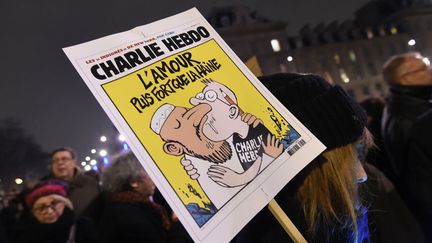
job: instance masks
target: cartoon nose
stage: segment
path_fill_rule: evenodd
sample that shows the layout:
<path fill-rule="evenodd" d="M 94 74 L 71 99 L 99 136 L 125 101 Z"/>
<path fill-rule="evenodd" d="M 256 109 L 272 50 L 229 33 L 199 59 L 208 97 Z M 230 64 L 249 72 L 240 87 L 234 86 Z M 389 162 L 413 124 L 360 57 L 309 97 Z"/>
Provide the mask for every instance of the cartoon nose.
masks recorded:
<path fill-rule="evenodd" d="M 200 99 L 195 97 L 193 97 L 189 99 L 190 104 L 191 104 L 195 106 L 200 105 L 198 104 L 208 103 L 208 101 L 204 99 Z"/>
<path fill-rule="evenodd" d="M 193 126 L 197 127 L 203 119 L 203 118 L 207 113 L 211 111 L 211 107 L 209 104 L 203 103 L 201 103 L 194 106 L 194 107 L 187 111 L 185 115 L 184 116 L 186 119 L 193 122 Z"/>

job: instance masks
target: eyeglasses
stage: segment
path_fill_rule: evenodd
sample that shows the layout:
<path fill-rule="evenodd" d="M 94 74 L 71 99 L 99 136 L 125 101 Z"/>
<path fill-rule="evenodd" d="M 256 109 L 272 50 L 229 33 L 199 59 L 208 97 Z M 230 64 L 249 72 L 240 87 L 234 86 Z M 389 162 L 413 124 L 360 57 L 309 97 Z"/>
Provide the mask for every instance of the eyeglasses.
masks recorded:
<path fill-rule="evenodd" d="M 50 204 L 46 205 L 41 205 L 34 208 L 33 207 L 33 212 L 40 214 L 44 214 L 47 213 L 49 208 L 50 208 L 55 211 L 57 206 L 63 202 L 59 200 L 53 200 Z"/>
<path fill-rule="evenodd" d="M 223 103 L 229 106 L 231 105 L 226 101 L 223 100 L 219 98 L 217 92 L 213 90 L 209 90 L 204 93 L 198 93 L 196 96 L 197 99 L 204 100 L 204 99 L 210 102 L 214 102 L 215 100 L 219 100 Z"/>
<path fill-rule="evenodd" d="M 52 160 L 53 163 L 68 162 L 72 160 L 72 158 L 68 157 L 62 157 L 58 158 Z"/>

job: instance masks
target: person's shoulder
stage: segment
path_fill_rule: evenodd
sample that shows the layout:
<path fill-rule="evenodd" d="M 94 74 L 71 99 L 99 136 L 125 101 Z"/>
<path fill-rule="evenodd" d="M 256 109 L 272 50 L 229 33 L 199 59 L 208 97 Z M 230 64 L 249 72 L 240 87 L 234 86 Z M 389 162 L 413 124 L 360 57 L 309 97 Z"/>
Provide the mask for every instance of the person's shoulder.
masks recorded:
<path fill-rule="evenodd" d="M 93 185 L 97 186 L 98 185 L 98 181 L 93 177 L 85 174 L 81 172 L 77 172 L 75 176 L 74 177 L 73 182 L 74 184 L 83 185 Z"/>

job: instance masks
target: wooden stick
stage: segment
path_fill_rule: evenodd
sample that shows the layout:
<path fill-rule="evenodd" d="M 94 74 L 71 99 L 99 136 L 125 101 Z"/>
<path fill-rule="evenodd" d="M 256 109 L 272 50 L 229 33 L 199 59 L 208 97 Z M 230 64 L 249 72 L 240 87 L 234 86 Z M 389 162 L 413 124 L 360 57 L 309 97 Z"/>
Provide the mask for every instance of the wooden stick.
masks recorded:
<path fill-rule="evenodd" d="M 295 243 L 305 243 L 307 242 L 300 232 L 299 231 L 285 213 L 276 201 L 277 200 L 273 199 L 269 202 L 268 207 L 269 209 L 273 215 L 278 221 L 290 237 Z"/>

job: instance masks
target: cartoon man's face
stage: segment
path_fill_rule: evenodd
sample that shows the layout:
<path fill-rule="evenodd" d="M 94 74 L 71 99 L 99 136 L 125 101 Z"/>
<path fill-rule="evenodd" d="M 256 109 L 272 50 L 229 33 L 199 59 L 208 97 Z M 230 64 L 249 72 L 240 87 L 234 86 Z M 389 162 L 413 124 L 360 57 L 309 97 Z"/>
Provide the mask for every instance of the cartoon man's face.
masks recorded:
<path fill-rule="evenodd" d="M 208 104 L 200 104 L 188 110 L 187 108 L 181 107 L 175 107 L 169 115 L 163 125 L 160 131 L 160 137 L 166 142 L 164 145 L 164 151 L 169 154 L 176 155 L 188 154 L 192 156 L 200 158 L 217 163 L 222 163 L 230 159 L 232 154 L 231 148 L 226 141 L 222 141 L 214 142 L 207 138 L 203 133 L 203 127 L 207 120 L 207 115 L 211 108 Z"/>
<path fill-rule="evenodd" d="M 229 126 L 230 123 L 239 116 L 239 110 L 235 96 L 233 92 L 223 85 L 214 81 L 210 81 L 201 93 L 199 93 L 194 97 L 190 99 L 190 103 L 195 106 L 203 104 L 211 106 L 211 111 L 207 113 L 207 119 L 202 129 L 205 136 L 214 141 L 223 141 L 229 138 L 235 132 L 233 126 Z"/>

